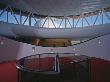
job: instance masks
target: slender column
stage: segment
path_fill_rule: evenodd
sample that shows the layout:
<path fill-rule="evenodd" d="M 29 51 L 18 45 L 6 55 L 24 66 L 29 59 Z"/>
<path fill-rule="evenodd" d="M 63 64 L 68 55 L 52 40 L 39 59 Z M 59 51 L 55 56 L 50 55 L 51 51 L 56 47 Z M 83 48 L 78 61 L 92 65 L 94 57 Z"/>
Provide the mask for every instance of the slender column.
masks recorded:
<path fill-rule="evenodd" d="M 103 11 L 101 11 L 102 15 L 102 25 L 103 23 Z"/>
<path fill-rule="evenodd" d="M 65 16 L 65 29 L 67 27 L 66 22 L 66 21 L 67 20 Z"/>
<path fill-rule="evenodd" d="M 74 27 L 74 17 L 73 19 L 73 29 Z"/>
<path fill-rule="evenodd" d="M 20 23 L 21 25 L 22 23 L 22 15 L 21 14 L 22 14 L 20 9 Z"/>
<path fill-rule="evenodd" d="M 82 18 L 82 29 L 83 27 L 83 16 Z"/>
<path fill-rule="evenodd" d="M 7 12 L 7 24 L 8 22 L 8 10 Z"/>
<path fill-rule="evenodd" d="M 31 14 L 29 17 L 29 26 L 31 26 Z"/>

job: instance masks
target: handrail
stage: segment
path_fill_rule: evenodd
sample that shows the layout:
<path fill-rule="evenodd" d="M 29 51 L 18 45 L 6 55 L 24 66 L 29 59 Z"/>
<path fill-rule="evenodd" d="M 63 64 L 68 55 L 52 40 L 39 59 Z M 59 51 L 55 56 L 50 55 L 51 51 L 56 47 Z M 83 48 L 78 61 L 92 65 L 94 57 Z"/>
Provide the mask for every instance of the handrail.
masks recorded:
<path fill-rule="evenodd" d="M 17 69 L 24 70 L 25 71 L 37 73 L 46 74 L 59 74 L 60 72 L 59 62 L 59 58 L 58 54 L 54 53 L 55 54 L 56 54 L 55 58 L 55 62 L 54 71 L 49 70 L 51 71 L 39 71 L 41 70 L 37 71 L 39 70 L 33 70 L 25 67 L 24 65 L 25 59 L 31 57 L 31 56 L 35 56 L 36 58 L 36 55 L 40 55 L 39 56 L 44 54 L 37 54 L 29 56 L 19 59 L 16 63 L 16 65 Z M 46 54 L 47 54 L 47 53 L 46 52 Z M 51 53 L 50 52 L 50 54 L 51 54 Z"/>
<path fill-rule="evenodd" d="M 59 53 L 45 53 L 41 54 L 38 54 L 33 55 L 22 58 L 18 60 L 16 66 L 18 69 L 30 72 L 32 72 L 44 74 L 56 74 L 60 73 L 60 68 L 59 55 L 60 53 Z M 24 62 L 26 61 L 26 57 L 28 59 L 30 57 L 34 56 L 35 59 L 36 57 L 36 55 L 40 55 L 38 56 L 41 57 L 39 56 L 44 54 L 50 54 L 55 54 L 55 55 L 54 59 L 55 57 L 54 64 L 54 72 L 53 70 L 51 71 L 52 70 L 48 71 L 44 71 L 40 70 L 42 71 L 38 70 L 35 70 L 27 68 L 24 66 Z M 90 58 L 85 56 L 87 58 L 81 59 L 79 61 L 79 56 L 75 56 L 74 53 L 68 53 L 69 54 L 73 54 L 74 58 L 75 57 L 77 58 L 73 60 L 76 60 L 79 62 L 85 61 L 86 60 Z M 68 54 L 66 53 L 61 53 L 62 54 Z M 74 62 L 76 61 L 72 61 Z M 45 61 L 44 60 L 44 62 L 45 62 Z"/>
<path fill-rule="evenodd" d="M 69 79 L 72 80 L 73 80 L 73 78 L 75 79 L 84 78 L 85 81 L 88 82 L 90 81 L 87 81 L 91 78 L 90 75 L 91 71 L 90 70 L 90 63 L 89 59 L 90 60 L 88 56 L 83 55 L 79 57 L 80 56 L 77 56 L 73 55 L 73 57 L 69 57 L 69 60 L 67 56 L 67 60 L 66 61 L 65 57 L 61 57 L 61 59 L 60 59 L 59 55 L 60 57 L 59 53 L 54 53 L 55 55 L 55 59 L 54 64 L 55 62 L 54 67 L 52 63 L 52 70 L 49 68 L 51 70 L 47 71 L 49 70 L 45 71 L 42 71 L 42 67 L 40 72 L 39 70 L 37 71 L 35 67 L 35 70 L 28 69 L 28 66 L 27 67 L 20 65 L 24 63 L 21 62 L 25 61 L 25 58 L 27 57 L 21 58 L 21 59 L 17 61 L 17 65 L 16 66 L 18 70 L 18 76 L 19 82 L 22 82 L 20 81 L 24 82 L 30 80 L 31 82 L 33 81 L 32 79 L 36 80 L 37 81 L 41 80 L 39 81 L 44 82 L 44 80 L 42 81 L 42 79 L 46 79 L 46 80 L 50 81 L 51 79 L 48 78 L 52 78 L 52 82 L 53 81 L 54 81 L 53 79 L 55 79 L 55 81 L 56 82 L 67 80 L 69 75 L 70 77 Z M 32 66 L 37 64 L 36 63 L 34 64 L 28 62 L 26 63 L 30 63 L 27 65 Z M 83 69 L 85 71 L 87 72 L 84 72 L 80 69 Z M 40 55 L 39 54 L 37 54 L 33 56 L 37 57 L 36 56 L 36 55 Z M 78 77 L 77 73 L 80 74 Z M 49 53 L 52 55 L 53 55 L 53 53 Z M 46 63 L 44 63 L 48 65 L 50 64 Z M 38 62 L 39 61 L 34 61 L 34 62 Z M 28 74 L 29 78 L 28 78 L 27 77 Z M 28 80 L 24 79 L 26 78 L 28 79 Z M 81 70 L 81 72 L 78 71 Z M 83 77 L 83 76 L 84 75 L 86 76 Z M 28 55 L 27 58 L 29 57 Z M 81 57 L 84 56 L 86 57 Z M 50 61 L 52 60 L 47 60 Z M 38 78 L 41 77 L 40 79 Z M 33 58 L 32 61 L 33 62 Z M 54 68 L 54 72 L 53 70 Z M 83 74 L 82 76 L 82 74 L 83 72 Z M 35 79 L 33 78 L 37 78 Z M 79 70 L 76 70 L 77 69 Z"/>

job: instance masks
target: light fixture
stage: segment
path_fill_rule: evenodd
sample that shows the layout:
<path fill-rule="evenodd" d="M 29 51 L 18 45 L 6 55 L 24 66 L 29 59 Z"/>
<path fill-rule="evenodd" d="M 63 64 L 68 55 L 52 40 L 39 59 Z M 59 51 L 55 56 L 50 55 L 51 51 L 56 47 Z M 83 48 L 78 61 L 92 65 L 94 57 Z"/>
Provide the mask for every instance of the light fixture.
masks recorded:
<path fill-rule="evenodd" d="M 50 53 L 54 53 L 52 48 L 51 50 L 50 48 Z"/>
<path fill-rule="evenodd" d="M 32 51 L 35 52 L 35 47 L 32 47 Z"/>
<path fill-rule="evenodd" d="M 0 38 L 0 45 L 4 45 L 4 43 L 3 38 Z"/>
<path fill-rule="evenodd" d="M 98 43 L 101 44 L 102 43 L 99 39 Z"/>
<path fill-rule="evenodd" d="M 0 41 L 0 45 L 4 45 L 4 42 L 2 41 Z"/>
<path fill-rule="evenodd" d="M 74 48 L 71 50 L 75 51 L 77 49 Z"/>
<path fill-rule="evenodd" d="M 75 53 L 74 56 L 75 54 L 75 56 L 79 54 Z"/>

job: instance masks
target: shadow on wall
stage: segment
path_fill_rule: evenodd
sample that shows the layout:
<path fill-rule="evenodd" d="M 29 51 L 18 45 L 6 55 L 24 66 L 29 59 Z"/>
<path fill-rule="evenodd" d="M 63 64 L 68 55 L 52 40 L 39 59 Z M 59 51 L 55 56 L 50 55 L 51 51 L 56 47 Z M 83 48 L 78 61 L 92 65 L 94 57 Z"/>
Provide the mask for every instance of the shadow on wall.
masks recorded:
<path fill-rule="evenodd" d="M 0 43 L 0 62 L 11 60 L 15 60 L 16 59 L 19 52 L 20 47 L 20 43 L 6 38 L 0 37 L 0 38 L 2 41 Z"/>

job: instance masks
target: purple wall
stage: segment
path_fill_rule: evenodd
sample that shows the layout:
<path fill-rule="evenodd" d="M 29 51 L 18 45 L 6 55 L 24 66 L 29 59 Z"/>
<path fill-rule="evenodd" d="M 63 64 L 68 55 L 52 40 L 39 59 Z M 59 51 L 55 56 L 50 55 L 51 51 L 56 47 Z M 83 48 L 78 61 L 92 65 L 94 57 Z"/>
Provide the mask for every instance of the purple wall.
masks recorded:
<path fill-rule="evenodd" d="M 53 50 L 53 52 L 58 53 L 74 53 L 78 55 L 85 55 L 93 57 L 101 58 L 106 60 L 110 60 L 110 35 L 107 35 L 100 37 L 84 43 L 72 46 L 64 47 L 44 47 L 32 45 L 24 43 L 17 42 L 9 39 L 1 37 L 0 36 L 0 40 L 2 38 L 2 39 L 4 43 L 3 45 L 0 45 L 0 62 L 14 59 L 18 59 L 26 56 L 33 55 L 39 53 L 50 53 L 52 48 Z M 32 50 L 32 47 L 36 47 L 34 48 L 36 49 L 34 53 Z"/>

